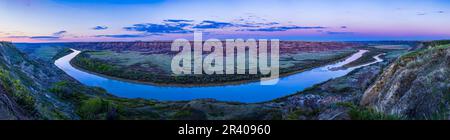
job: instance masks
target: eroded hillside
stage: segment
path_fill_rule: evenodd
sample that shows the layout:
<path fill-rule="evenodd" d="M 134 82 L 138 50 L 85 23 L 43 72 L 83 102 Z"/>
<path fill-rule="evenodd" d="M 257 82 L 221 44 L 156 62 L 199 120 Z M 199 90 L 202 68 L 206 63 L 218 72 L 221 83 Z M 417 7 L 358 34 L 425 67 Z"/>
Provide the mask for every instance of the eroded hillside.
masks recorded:
<path fill-rule="evenodd" d="M 54 95 L 47 91 L 47 89 L 52 83 L 69 77 L 66 77 L 52 65 L 32 60 L 27 56 L 15 48 L 13 44 L 6 42 L 0 42 L 0 109 L 4 112 L 1 119 L 53 119 L 76 118 L 72 111 L 71 106 L 57 99 Z"/>
<path fill-rule="evenodd" d="M 450 44 L 442 45 L 447 42 L 433 42 L 431 43 L 427 43 L 430 47 L 410 53 L 404 56 L 403 56 L 385 70 L 374 84 L 366 90 L 360 104 L 386 114 L 401 116 L 412 119 L 449 119 L 448 116 L 450 96 Z"/>

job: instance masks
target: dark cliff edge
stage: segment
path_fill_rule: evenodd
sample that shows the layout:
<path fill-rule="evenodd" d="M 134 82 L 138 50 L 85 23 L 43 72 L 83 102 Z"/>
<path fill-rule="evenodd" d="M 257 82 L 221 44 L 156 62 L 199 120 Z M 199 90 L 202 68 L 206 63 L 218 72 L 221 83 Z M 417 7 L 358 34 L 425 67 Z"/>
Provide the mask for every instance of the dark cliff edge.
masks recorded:
<path fill-rule="evenodd" d="M 400 116 L 410 119 L 449 119 L 450 83 L 450 41 L 435 41 L 433 42 L 424 43 L 426 47 L 407 54 L 401 57 L 387 68 L 384 71 L 378 78 L 378 80 L 365 91 L 360 104 L 367 107 L 374 109 L 385 114 Z"/>

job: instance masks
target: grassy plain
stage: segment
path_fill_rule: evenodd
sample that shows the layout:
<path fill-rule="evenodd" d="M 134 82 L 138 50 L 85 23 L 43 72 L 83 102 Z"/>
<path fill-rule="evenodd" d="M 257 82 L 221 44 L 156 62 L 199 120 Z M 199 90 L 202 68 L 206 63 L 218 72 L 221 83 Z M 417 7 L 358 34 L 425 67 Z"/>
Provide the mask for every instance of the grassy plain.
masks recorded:
<path fill-rule="evenodd" d="M 174 84 L 185 85 L 215 85 L 230 84 L 257 80 L 265 75 L 237 75 L 239 74 L 231 75 L 184 75 L 180 76 L 172 75 L 171 67 L 170 66 L 173 55 L 167 54 L 149 54 L 133 51 L 114 52 L 114 51 L 105 50 L 103 51 L 86 51 L 81 54 L 72 61 L 72 64 L 88 71 L 122 79 L 131 80 L 153 84 L 157 84 L 170 85 Z M 344 49 L 340 50 L 321 51 L 311 52 L 298 52 L 281 54 L 280 59 L 280 75 L 286 75 L 323 65 L 331 63 L 344 59 L 357 51 L 356 49 Z"/>

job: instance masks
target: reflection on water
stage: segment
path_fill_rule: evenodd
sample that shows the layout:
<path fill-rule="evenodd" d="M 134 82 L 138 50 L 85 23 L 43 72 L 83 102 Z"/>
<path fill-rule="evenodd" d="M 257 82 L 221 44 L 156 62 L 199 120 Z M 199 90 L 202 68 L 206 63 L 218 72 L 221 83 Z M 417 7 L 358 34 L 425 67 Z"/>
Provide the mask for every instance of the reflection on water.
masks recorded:
<path fill-rule="evenodd" d="M 84 84 L 90 86 L 102 87 L 110 93 L 119 97 L 130 98 L 138 98 L 153 99 L 165 101 L 174 101 L 198 99 L 209 98 L 216 99 L 222 101 L 233 101 L 251 103 L 267 101 L 292 94 L 328 80 L 346 75 L 347 74 L 355 69 L 383 61 L 383 60 L 379 58 L 380 55 L 374 57 L 376 61 L 366 64 L 345 69 L 334 69 L 341 67 L 362 57 L 368 50 L 361 50 L 343 61 L 338 63 L 317 68 L 296 74 L 281 78 L 278 84 L 265 86 L 260 85 L 260 82 L 249 83 L 238 85 L 217 86 L 207 87 L 173 87 L 149 85 L 127 82 L 103 77 L 81 71 L 71 66 L 70 61 L 81 52 L 73 49 L 74 52 L 55 61 L 55 65 L 64 71 L 69 75 Z"/>

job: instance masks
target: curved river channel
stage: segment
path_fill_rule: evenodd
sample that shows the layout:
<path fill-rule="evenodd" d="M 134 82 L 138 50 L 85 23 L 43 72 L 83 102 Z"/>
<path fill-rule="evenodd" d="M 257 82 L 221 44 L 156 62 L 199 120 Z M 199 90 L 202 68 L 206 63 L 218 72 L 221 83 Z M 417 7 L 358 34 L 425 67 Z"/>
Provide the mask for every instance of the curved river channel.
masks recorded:
<path fill-rule="evenodd" d="M 105 89 L 110 93 L 119 97 L 130 98 L 135 98 L 154 99 L 164 101 L 179 101 L 209 98 L 221 101 L 231 101 L 249 103 L 263 102 L 290 95 L 331 79 L 344 76 L 355 69 L 384 61 L 379 58 L 380 55 L 374 57 L 377 61 L 345 69 L 339 68 L 358 59 L 368 52 L 367 50 L 360 50 L 345 60 L 337 63 L 316 68 L 299 73 L 280 78 L 279 82 L 275 85 L 260 85 L 260 82 L 247 83 L 238 85 L 212 86 L 210 87 L 181 87 L 159 86 L 129 82 L 107 78 L 79 70 L 73 67 L 69 62 L 81 52 L 73 49 L 74 52 L 63 57 L 55 61 L 55 65 L 61 69 L 69 75 L 85 85 L 100 87 Z"/>

